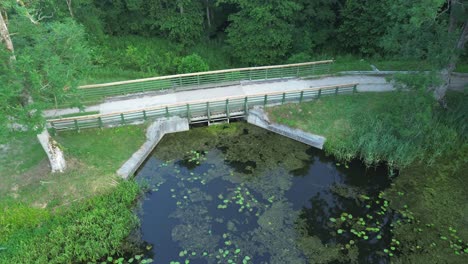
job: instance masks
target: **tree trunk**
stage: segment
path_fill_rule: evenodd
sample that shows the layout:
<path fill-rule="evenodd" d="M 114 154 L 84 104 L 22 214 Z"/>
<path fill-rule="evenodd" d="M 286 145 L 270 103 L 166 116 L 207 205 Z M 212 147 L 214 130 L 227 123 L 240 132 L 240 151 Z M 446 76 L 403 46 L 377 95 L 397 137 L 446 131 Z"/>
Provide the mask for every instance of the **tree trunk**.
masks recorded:
<path fill-rule="evenodd" d="M 206 0 L 206 12 L 207 22 L 208 28 L 211 28 L 211 16 L 210 11 L 209 0 Z"/>
<path fill-rule="evenodd" d="M 447 90 L 450 85 L 451 74 L 452 74 L 456 67 L 456 63 L 459 55 L 458 53 L 463 51 L 465 45 L 468 40 L 468 20 L 464 22 L 462 30 L 458 40 L 455 47 L 455 53 L 447 66 L 440 72 L 443 83 L 434 90 L 434 97 L 442 104 L 440 105 L 446 106 L 445 99 L 445 95 Z"/>
<path fill-rule="evenodd" d="M 0 12 L 0 34 L 2 39 L 0 40 L 5 43 L 6 47 L 10 52 L 12 54 L 11 56 L 11 60 L 16 60 L 15 54 L 14 52 L 14 48 L 9 32 L 6 21 L 1 11 Z"/>
<path fill-rule="evenodd" d="M 72 5 L 72 0 L 66 0 L 66 1 L 70 15 L 73 19 L 74 17 L 74 15 Z"/>
<path fill-rule="evenodd" d="M 65 171 L 66 167 L 66 163 L 63 152 L 56 141 L 52 139 L 47 130 L 46 128 L 42 133 L 37 135 L 37 137 L 43 148 L 47 154 L 50 164 L 52 173 L 56 173 L 59 172 L 61 173 Z"/>

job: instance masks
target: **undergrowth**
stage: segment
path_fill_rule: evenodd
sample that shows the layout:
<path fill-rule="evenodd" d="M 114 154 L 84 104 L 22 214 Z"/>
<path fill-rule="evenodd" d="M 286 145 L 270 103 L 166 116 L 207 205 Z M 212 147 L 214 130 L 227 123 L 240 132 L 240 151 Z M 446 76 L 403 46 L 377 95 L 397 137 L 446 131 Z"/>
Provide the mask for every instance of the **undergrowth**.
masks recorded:
<path fill-rule="evenodd" d="M 429 164 L 433 163 L 441 156 L 452 151 L 464 138 L 466 134 L 466 118 L 468 111 L 464 103 L 467 99 L 467 94 L 451 94 L 449 99 L 451 102 L 449 110 L 442 110 L 435 101 L 431 98 L 431 94 L 423 91 L 421 87 L 427 85 L 425 77 L 413 77 L 411 82 L 406 83 L 415 89 L 385 93 L 360 93 L 347 96 L 330 97 L 311 102 L 295 105 L 286 105 L 268 109 L 269 114 L 274 121 L 325 136 L 327 140 L 325 144 L 326 151 L 343 160 L 348 161 L 355 158 L 361 158 L 369 165 L 386 162 L 392 167 L 403 168 L 417 161 L 423 161 Z"/>
<path fill-rule="evenodd" d="M 132 210 L 135 200 L 140 192 L 138 185 L 132 181 L 127 182 L 120 182 L 116 188 L 109 192 L 78 203 L 74 203 L 68 208 L 59 208 L 54 213 L 40 209 L 36 209 L 16 203 L 4 204 L 0 220 L 0 263 L 63 263 L 90 261 L 97 261 L 106 256 L 119 254 L 122 242 L 137 225 L 138 221 Z"/>

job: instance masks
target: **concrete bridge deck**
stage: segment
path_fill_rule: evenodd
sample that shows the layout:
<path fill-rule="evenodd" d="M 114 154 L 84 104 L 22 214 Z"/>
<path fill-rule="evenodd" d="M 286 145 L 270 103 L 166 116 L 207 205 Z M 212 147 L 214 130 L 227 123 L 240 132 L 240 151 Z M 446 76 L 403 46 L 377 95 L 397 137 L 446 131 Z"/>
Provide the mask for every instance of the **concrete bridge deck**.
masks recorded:
<path fill-rule="evenodd" d="M 129 111 L 171 104 L 182 103 L 189 103 L 202 100 L 210 101 L 215 100 L 222 100 L 223 98 L 237 96 L 247 96 L 255 94 L 278 92 L 285 92 L 295 90 L 305 89 L 311 87 L 338 85 L 348 83 L 360 83 L 357 87 L 357 92 L 379 92 L 390 91 L 394 89 L 392 84 L 387 82 L 385 72 L 364 72 L 360 74 L 352 74 L 340 76 L 331 76 L 312 79 L 283 79 L 264 81 L 247 81 L 243 82 L 239 85 L 235 85 L 215 88 L 210 88 L 169 93 L 163 91 L 125 96 L 110 97 L 104 102 L 100 104 L 91 106 L 85 108 L 85 112 L 97 112 L 104 114 L 122 111 Z M 44 115 L 48 118 L 58 118 L 61 116 L 80 112 L 78 108 L 69 108 L 65 109 L 45 110 Z M 461 90 L 468 84 L 468 75 L 460 74 L 454 74 L 452 83 L 454 84 L 450 89 Z"/>

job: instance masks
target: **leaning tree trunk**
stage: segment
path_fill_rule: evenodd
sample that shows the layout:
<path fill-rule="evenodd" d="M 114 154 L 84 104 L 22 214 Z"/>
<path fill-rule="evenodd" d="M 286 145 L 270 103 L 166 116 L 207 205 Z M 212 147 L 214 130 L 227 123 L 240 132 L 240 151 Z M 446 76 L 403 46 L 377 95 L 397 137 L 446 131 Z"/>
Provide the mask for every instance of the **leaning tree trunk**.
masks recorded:
<path fill-rule="evenodd" d="M 0 9 L 0 30 L 1 42 L 4 42 L 6 47 L 10 52 L 12 54 L 11 56 L 11 60 L 16 60 L 13 43 L 11 39 L 7 25 L 6 20 L 3 16 L 3 15 Z"/>
<path fill-rule="evenodd" d="M 64 158 L 64 154 L 59 147 L 58 143 L 53 140 L 48 133 L 46 128 L 42 133 L 37 136 L 43 148 L 47 154 L 51 166 L 52 172 L 63 172 L 66 167 L 66 163 Z M 3 15 L 0 9 L 0 36 L 3 43 L 4 41 L 6 48 L 12 53 L 10 63 L 15 63 L 16 59 L 14 51 L 14 46 L 9 33 L 7 23 L 3 16 Z M 22 101 L 25 107 L 28 104 L 32 103 L 32 99 L 29 93 L 26 88 L 25 88 L 22 94 L 23 98 Z"/>
<path fill-rule="evenodd" d="M 456 67 L 456 62 L 458 58 L 459 54 L 458 53 L 462 52 L 468 39 L 468 20 L 464 22 L 462 30 L 458 40 L 455 47 L 455 53 L 447 66 L 440 72 L 442 81 L 441 85 L 435 88 L 434 93 L 434 97 L 442 104 L 440 105 L 446 106 L 445 99 L 445 95 L 447 91 L 449 86 L 450 86 L 451 76 Z M 452 21 L 449 30 L 453 30 L 453 28 Z"/>
<path fill-rule="evenodd" d="M 66 168 L 66 163 L 63 152 L 60 148 L 58 143 L 50 136 L 46 128 L 45 128 L 42 133 L 37 135 L 37 137 L 42 146 L 46 153 L 49 159 L 50 164 L 52 173 L 60 172 L 64 172 Z"/>

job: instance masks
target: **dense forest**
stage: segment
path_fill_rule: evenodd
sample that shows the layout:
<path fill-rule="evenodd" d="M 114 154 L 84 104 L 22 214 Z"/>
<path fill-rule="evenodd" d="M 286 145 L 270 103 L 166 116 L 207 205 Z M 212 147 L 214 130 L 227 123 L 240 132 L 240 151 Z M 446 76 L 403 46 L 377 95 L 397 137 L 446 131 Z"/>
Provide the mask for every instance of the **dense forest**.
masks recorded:
<path fill-rule="evenodd" d="M 334 190 L 346 200 L 369 206 L 369 215 L 338 211 L 328 219 L 317 216 L 333 237 L 328 244 L 304 231 L 298 242 L 309 263 L 357 263 L 358 250 L 354 244 L 374 241 L 381 246 L 376 254 L 389 263 L 466 263 L 468 248 L 466 173 L 467 167 L 467 91 L 448 91 L 452 73 L 468 73 L 468 0 L 210 0 L 0 0 L 0 263 L 28 263 L 32 260 L 41 263 L 107 262 L 112 263 L 147 263 L 143 255 L 152 250 L 150 245 L 127 241 L 139 224 L 134 205 L 150 188 L 133 180 L 121 181 L 115 172 L 145 141 L 145 125 L 65 132 L 52 136 L 49 143 L 65 153 L 68 168 L 61 174 L 50 173 L 46 156 L 36 137 L 38 133 L 47 132 L 44 111 L 69 106 L 76 107 L 76 115 L 94 115 L 100 112 L 86 112 L 78 92 L 80 85 L 102 83 L 167 75 L 233 68 L 295 63 L 334 59 L 331 75 L 346 71 L 410 71 L 410 74 L 395 74 L 382 82 L 390 81 L 396 91 L 385 93 L 358 93 L 351 96 L 335 96 L 309 102 L 272 107 L 267 112 L 275 122 L 327 137 L 324 153 L 337 159 L 329 163 L 345 173 L 356 159 L 363 164 L 363 171 L 379 166 L 389 170 L 388 186 L 372 195 L 356 188 Z M 234 127 L 208 128 L 205 133 L 210 136 L 227 135 L 237 143 L 237 136 L 255 137 Z M 180 152 L 192 161 L 205 162 L 205 154 L 194 147 Z M 364 229 L 364 217 L 375 237 L 368 240 L 350 231 Z M 380 240 L 379 220 L 388 224 L 387 236 Z M 295 160 L 288 148 L 279 154 L 279 160 Z M 254 153 L 259 151 L 246 144 L 238 152 Z M 396 217 L 385 218 L 383 212 L 394 212 Z M 193 147 L 178 141 L 182 148 Z M 170 145 L 167 152 L 176 151 Z"/>
<path fill-rule="evenodd" d="M 405 70 L 432 70 L 442 73 L 442 84 L 436 91 L 438 100 L 443 100 L 450 74 L 464 58 L 464 48 L 468 34 L 466 2 L 457 0 L 415 1 L 383 1 L 351 0 L 315 1 L 293 0 L 283 1 L 205 0 L 152 1 L 130 0 L 104 1 L 80 0 L 58 0 L 24 1 L 7 0 L 0 3 L 2 38 L 0 78 L 3 86 L 8 87 L 7 92 L 0 97 L 3 124 L 7 115 L 16 116 L 18 120 L 26 119 L 37 120 L 33 122 L 19 122 L 38 125 L 41 109 L 49 108 L 73 97 L 73 91 L 79 84 L 104 82 L 170 74 L 248 66 L 268 65 L 336 58 L 351 63 L 345 69 L 358 70 L 365 59 L 380 61 Z M 33 116 L 28 109 L 38 109 Z M 29 100 L 27 109 L 23 107 Z"/>

